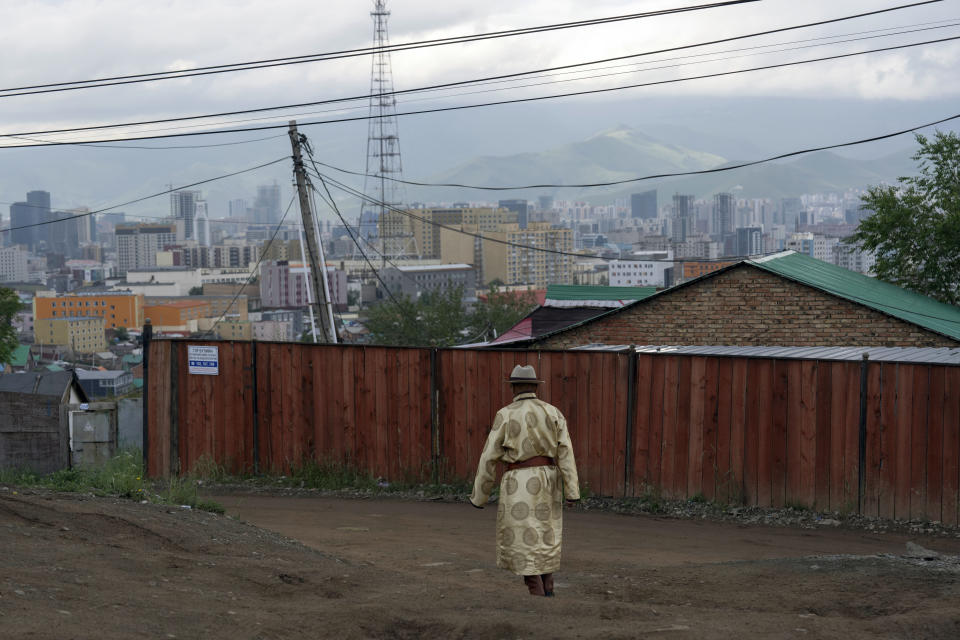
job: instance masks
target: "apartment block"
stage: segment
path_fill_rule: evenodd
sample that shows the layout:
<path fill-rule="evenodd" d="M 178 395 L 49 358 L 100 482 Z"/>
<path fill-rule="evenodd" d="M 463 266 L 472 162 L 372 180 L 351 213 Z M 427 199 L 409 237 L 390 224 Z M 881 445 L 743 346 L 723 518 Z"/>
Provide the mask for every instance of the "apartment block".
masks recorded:
<path fill-rule="evenodd" d="M 301 262 L 285 261 L 261 262 L 260 271 L 260 288 L 262 307 L 267 308 L 298 308 L 307 306 L 310 300 L 312 281 L 309 265 Z M 347 301 L 347 291 L 346 272 L 327 265 L 326 270 L 330 299 L 335 306 L 345 308 Z"/>
<path fill-rule="evenodd" d="M 177 240 L 176 224 L 118 224 L 115 229 L 117 248 L 118 271 L 121 275 L 132 269 L 155 267 L 157 263 L 157 253 L 164 250 L 167 246 L 175 244 Z"/>
<path fill-rule="evenodd" d="M 103 317 L 104 329 L 114 329 L 121 327 L 132 329 L 140 329 L 144 322 L 144 295 L 117 291 L 67 294 L 58 295 L 48 291 L 39 291 L 33 300 L 35 324 L 42 319 L 80 317 Z"/>
<path fill-rule="evenodd" d="M 14 247 L 0 248 L 0 282 L 26 282 L 29 276 L 28 261 L 28 251 L 19 246 L 12 246 Z"/>
<path fill-rule="evenodd" d="M 571 229 L 555 227 L 549 223 L 528 223 L 527 229 L 521 229 L 518 224 L 502 224 L 497 232 L 483 234 L 502 242 L 482 241 L 483 282 L 499 280 L 508 285 L 528 285 L 538 288 L 545 287 L 549 284 L 564 284 L 572 282 L 573 268 L 573 244 L 573 233 Z"/>
<path fill-rule="evenodd" d="M 104 318 L 99 316 L 67 317 L 47 318 L 34 322 L 34 342 L 39 345 L 51 345 L 64 346 L 78 353 L 91 353 L 105 351 L 107 347 Z"/>
<path fill-rule="evenodd" d="M 417 252 L 421 258 L 440 258 L 442 251 L 441 237 L 446 238 L 443 227 L 459 228 L 463 226 L 475 227 L 482 233 L 497 231 L 502 224 L 518 224 L 519 213 L 505 208 L 480 207 L 474 208 L 464 207 L 410 210 L 407 216 L 393 211 L 385 216 L 387 231 L 401 229 L 406 233 L 411 233 L 416 241 Z"/>

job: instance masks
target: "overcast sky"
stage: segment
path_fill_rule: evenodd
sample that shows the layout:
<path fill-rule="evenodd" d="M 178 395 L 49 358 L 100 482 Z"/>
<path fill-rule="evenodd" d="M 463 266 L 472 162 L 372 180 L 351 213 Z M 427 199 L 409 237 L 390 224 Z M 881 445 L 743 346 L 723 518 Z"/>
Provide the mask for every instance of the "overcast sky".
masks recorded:
<path fill-rule="evenodd" d="M 56 1 L 0 0 L 3 18 L 0 22 L 0 88 L 298 55 L 369 46 L 372 38 L 371 1 L 289 0 L 222 1 L 204 0 L 82 0 Z M 826 19 L 907 3 L 861 0 L 765 0 L 748 4 L 534 35 L 393 54 L 394 86 L 403 89 L 624 55 Z M 212 76 L 44 95 L 0 98 L 0 134 L 132 120 L 171 117 L 363 95 L 369 90 L 370 60 L 363 57 Z M 644 64 L 594 70 L 589 73 L 618 75 L 524 88 L 498 85 L 499 91 L 462 95 L 478 89 L 458 89 L 450 96 L 431 94 L 400 98 L 400 110 L 604 88 L 718 72 L 960 35 L 960 2 L 947 1 L 866 18 L 684 52 L 641 59 Z M 954 97 L 960 92 L 960 44 L 956 41 L 823 63 L 602 94 L 586 100 L 623 102 L 674 96 L 681 100 L 708 100 L 716 96 L 845 99 L 914 104 L 918 123 L 952 114 L 929 112 L 925 105 Z M 601 17 L 695 4 L 673 0 L 575 2 L 571 0 L 487 0 L 483 2 L 440 2 L 436 0 L 389 0 L 391 43 L 396 43 Z M 324 112 L 321 107 L 298 109 L 265 116 L 243 116 L 242 126 L 366 113 L 366 103 L 356 103 L 351 111 Z M 239 149 L 232 157 L 242 166 L 273 158 L 246 158 Z M 882 36 L 857 42 L 830 44 L 828 37 L 844 38 Z M 888 36 L 888 29 L 928 29 L 914 33 Z M 711 53 L 715 55 L 664 61 L 667 57 Z M 837 113 L 837 119 L 859 120 L 858 113 Z M 541 77 L 542 81 L 570 80 L 579 76 Z M 775 44 L 746 52 L 729 50 Z M 512 107 L 497 107 L 506 119 Z M 500 130 L 493 126 L 487 135 L 494 139 Z M 652 69 L 681 62 L 687 66 Z M 77 139 L 63 133 L 51 139 Z M 676 122 L 696 129 L 694 122 Z"/>

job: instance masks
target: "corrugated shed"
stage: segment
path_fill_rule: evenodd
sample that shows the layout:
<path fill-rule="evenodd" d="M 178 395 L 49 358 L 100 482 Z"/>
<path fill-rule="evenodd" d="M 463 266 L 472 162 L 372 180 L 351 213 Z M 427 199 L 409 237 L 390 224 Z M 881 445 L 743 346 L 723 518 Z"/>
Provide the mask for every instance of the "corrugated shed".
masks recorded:
<path fill-rule="evenodd" d="M 0 392 L 18 393 L 23 394 L 62 397 L 67 389 L 76 379 L 72 371 L 51 372 L 46 370 L 37 372 L 0 375 Z M 87 401 L 86 394 L 82 391 L 78 381 L 76 387 L 83 400 Z"/>
<path fill-rule="evenodd" d="M 668 345 L 646 345 L 635 347 L 638 353 L 650 354 L 743 357 L 787 359 L 845 361 L 859 361 L 867 354 L 869 361 L 925 364 L 940 364 L 960 366 L 960 348 L 868 347 L 775 347 L 753 346 L 690 346 Z M 629 345 L 607 345 L 596 343 L 576 347 L 572 350 L 621 352 L 630 349 Z"/>
<path fill-rule="evenodd" d="M 960 341 L 960 308 L 939 302 L 931 298 L 873 278 L 794 252 L 785 252 L 765 258 L 746 260 L 749 264 L 769 272 L 821 290 L 882 312 Z"/>

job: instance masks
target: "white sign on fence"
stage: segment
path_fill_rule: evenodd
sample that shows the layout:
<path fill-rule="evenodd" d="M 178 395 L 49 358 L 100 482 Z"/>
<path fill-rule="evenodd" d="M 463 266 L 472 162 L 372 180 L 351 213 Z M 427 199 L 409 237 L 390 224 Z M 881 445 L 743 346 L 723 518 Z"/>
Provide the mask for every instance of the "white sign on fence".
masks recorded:
<path fill-rule="evenodd" d="M 198 346 L 188 345 L 187 350 L 189 374 L 212 375 L 219 375 L 219 366 L 218 347 L 214 346 Z"/>

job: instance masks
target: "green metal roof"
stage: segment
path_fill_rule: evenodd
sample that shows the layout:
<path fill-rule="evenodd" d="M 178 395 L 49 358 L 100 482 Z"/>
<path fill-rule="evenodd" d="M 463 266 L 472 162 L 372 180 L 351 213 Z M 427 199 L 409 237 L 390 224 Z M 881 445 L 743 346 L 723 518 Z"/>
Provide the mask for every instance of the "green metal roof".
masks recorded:
<path fill-rule="evenodd" d="M 133 380 L 133 384 L 134 388 L 138 389 L 142 389 L 144 384 L 144 380 L 141 378 L 136 378 Z"/>
<path fill-rule="evenodd" d="M 142 362 L 142 355 L 127 354 L 121 357 L 124 364 L 138 364 Z"/>
<path fill-rule="evenodd" d="M 30 351 L 29 345 L 23 345 L 21 344 L 16 347 L 11 354 L 8 364 L 15 367 L 23 367 L 27 365 Z"/>
<path fill-rule="evenodd" d="M 749 264 L 769 272 L 827 292 L 848 300 L 877 310 L 932 331 L 960 340 L 960 307 L 942 303 L 921 294 L 795 252 L 786 252 L 763 258 L 747 260 Z"/>
<path fill-rule="evenodd" d="M 54 364 L 50 364 L 45 366 L 45 367 L 48 371 L 55 372 L 65 371 L 65 369 L 64 368 Z"/>
<path fill-rule="evenodd" d="M 547 288 L 545 299 L 554 300 L 607 300 L 611 301 L 622 300 L 640 300 L 656 293 L 656 287 L 618 287 L 583 285 L 564 285 L 550 284 Z"/>

